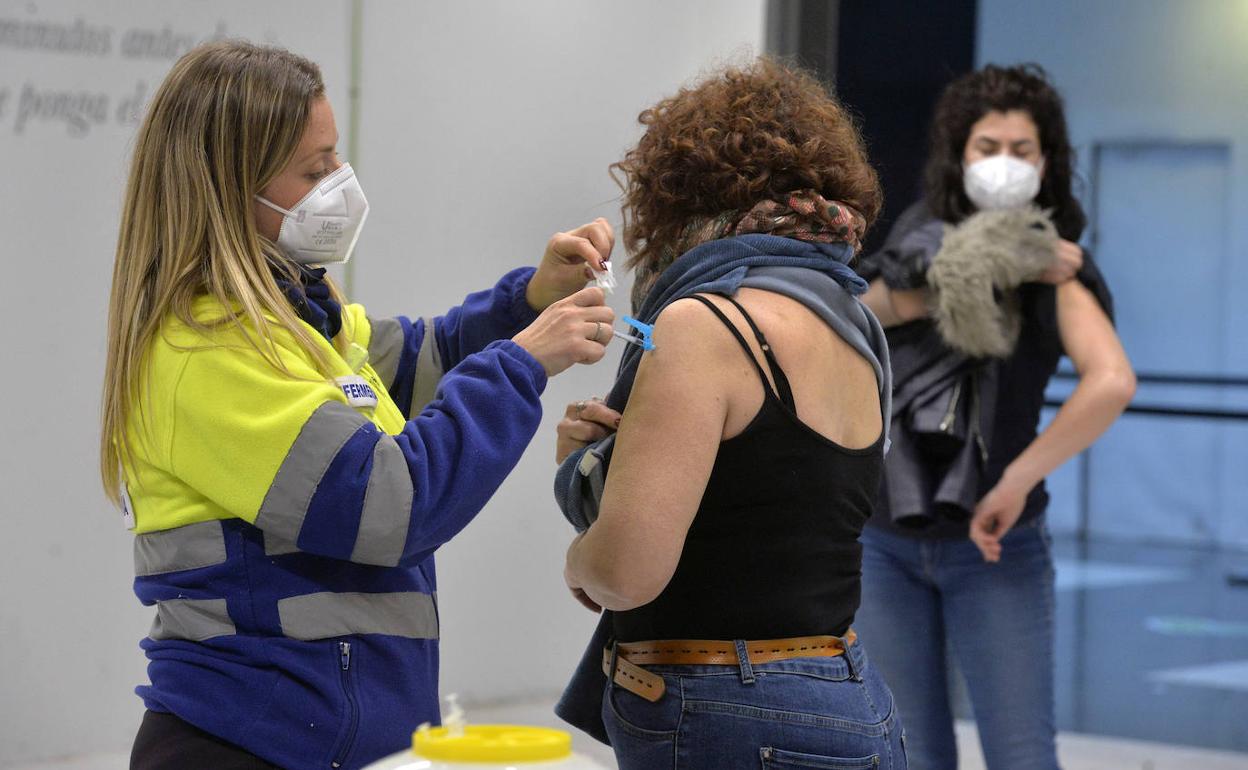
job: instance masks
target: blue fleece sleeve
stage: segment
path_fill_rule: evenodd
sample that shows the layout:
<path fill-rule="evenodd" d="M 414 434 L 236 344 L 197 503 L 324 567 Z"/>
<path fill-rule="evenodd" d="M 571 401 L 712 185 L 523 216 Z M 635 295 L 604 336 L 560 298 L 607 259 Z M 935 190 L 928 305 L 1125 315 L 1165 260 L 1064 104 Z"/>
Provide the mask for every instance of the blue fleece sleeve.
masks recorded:
<path fill-rule="evenodd" d="M 526 294 L 529 282 L 536 271 L 532 266 L 513 270 L 502 277 L 492 289 L 468 295 L 462 304 L 449 310 L 445 315 L 435 319 L 435 337 L 439 346 L 442 360 L 448 369 L 454 367 L 465 357 L 481 350 L 487 345 L 497 340 L 510 338 L 533 322 L 538 314 L 528 303 Z"/>
<path fill-rule="evenodd" d="M 502 277 L 493 288 L 468 295 L 462 304 L 433 319 L 399 317 L 395 319 L 402 330 L 403 338 L 396 371 L 390 386 L 391 396 L 406 417 L 423 407 L 422 401 L 433 397 L 428 389 L 436 383 L 443 373 L 455 367 L 468 356 L 478 352 L 497 340 L 508 339 L 529 325 L 539 315 L 527 302 L 526 291 L 535 269 L 530 267 L 513 270 Z M 422 350 L 423 345 L 436 345 L 435 350 Z"/>
<path fill-rule="evenodd" d="M 512 341 L 504 339 L 467 358 L 443 377 L 437 398 L 395 436 L 384 435 L 371 423 L 359 425 L 343 439 L 312 494 L 296 540 L 299 549 L 368 564 L 417 564 L 465 527 L 483 508 L 519 460 L 536 431 L 541 419 L 540 396 L 548 380 L 541 365 Z"/>
<path fill-rule="evenodd" d="M 394 439 L 403 451 L 413 483 L 412 517 L 401 562 L 418 563 L 456 534 L 480 512 L 518 462 L 536 432 L 542 417 L 540 397 L 548 380 L 543 367 L 524 349 L 508 339 L 490 344 L 486 349 L 465 359 L 442 379 L 438 397 Z"/>

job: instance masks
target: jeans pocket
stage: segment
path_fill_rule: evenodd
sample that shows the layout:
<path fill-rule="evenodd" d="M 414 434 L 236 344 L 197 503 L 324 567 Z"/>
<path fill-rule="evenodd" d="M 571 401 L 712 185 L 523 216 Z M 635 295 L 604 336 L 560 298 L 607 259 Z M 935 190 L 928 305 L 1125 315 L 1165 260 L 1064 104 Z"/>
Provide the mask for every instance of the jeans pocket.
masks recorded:
<path fill-rule="evenodd" d="M 603 701 L 603 721 L 609 732 L 615 728 L 633 738 L 658 742 L 674 740 L 680 711 L 679 697 L 671 691 L 671 684 L 669 680 L 667 693 L 657 702 L 651 702 L 619 687 L 608 684 Z"/>
<path fill-rule="evenodd" d="M 676 738 L 680 715 L 680 697 L 669 691 L 658 703 L 652 703 L 632 693 L 609 684 L 603 698 L 602 719 L 620 770 L 672 770 L 676 763 Z M 675 718 L 670 714 L 674 708 Z"/>
<path fill-rule="evenodd" d="M 825 770 L 874 770 L 880 767 L 880 758 L 878 754 L 856 758 L 842 758 L 804 753 L 768 747 L 764 747 L 759 751 L 763 770 L 783 770 L 789 768 L 819 768 Z"/>

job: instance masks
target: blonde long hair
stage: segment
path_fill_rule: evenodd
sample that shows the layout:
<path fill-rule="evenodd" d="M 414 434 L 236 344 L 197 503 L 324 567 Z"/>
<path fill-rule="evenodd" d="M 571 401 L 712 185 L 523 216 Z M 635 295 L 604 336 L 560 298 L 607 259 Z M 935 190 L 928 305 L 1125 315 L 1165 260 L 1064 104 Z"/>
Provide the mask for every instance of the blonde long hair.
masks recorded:
<path fill-rule="evenodd" d="M 283 49 L 237 41 L 219 41 L 199 46 L 178 60 L 154 96 L 138 134 L 123 203 L 108 317 L 107 361 L 103 386 L 100 472 L 105 492 L 115 504 L 119 499 L 119 468 L 133 458 L 129 421 L 136 408 L 142 417 L 148 392 L 145 371 L 146 354 L 169 313 L 190 328 L 206 333 L 224 326 L 235 326 L 270 365 L 286 372 L 277 352 L 273 326 L 286 330 L 311 356 L 319 369 L 328 373 L 329 362 L 306 326 L 302 325 L 273 275 L 274 268 L 295 277 L 296 269 L 256 227 L 252 200 L 292 159 L 308 121 L 312 101 L 324 95 L 324 84 L 317 64 Z M 199 295 L 212 295 L 226 311 L 224 317 L 203 322 L 192 316 L 192 302 Z"/>

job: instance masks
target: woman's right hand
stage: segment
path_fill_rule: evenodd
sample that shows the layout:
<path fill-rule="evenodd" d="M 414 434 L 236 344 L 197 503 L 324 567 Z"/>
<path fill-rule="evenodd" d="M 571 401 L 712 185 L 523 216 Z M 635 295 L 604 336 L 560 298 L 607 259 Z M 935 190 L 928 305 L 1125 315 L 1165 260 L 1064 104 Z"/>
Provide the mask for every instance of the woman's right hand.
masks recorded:
<path fill-rule="evenodd" d="M 609 407 L 600 399 L 595 398 L 569 404 L 565 412 L 565 416 L 557 427 L 556 463 L 562 463 L 565 458 L 573 452 L 591 443 L 601 440 L 617 430 L 622 416 L 620 413 Z"/>
<path fill-rule="evenodd" d="M 595 363 L 604 356 L 606 347 L 612 338 L 612 326 L 615 317 L 612 309 L 605 305 L 605 294 L 601 288 L 588 287 L 564 299 L 552 303 L 527 327 L 512 339 L 532 355 L 544 368 L 548 376 L 554 376 L 576 363 Z"/>
<path fill-rule="evenodd" d="M 1059 238 L 1055 246 L 1055 260 L 1038 279 L 1041 282 L 1058 285 L 1074 278 L 1083 266 L 1083 250 L 1078 244 Z"/>

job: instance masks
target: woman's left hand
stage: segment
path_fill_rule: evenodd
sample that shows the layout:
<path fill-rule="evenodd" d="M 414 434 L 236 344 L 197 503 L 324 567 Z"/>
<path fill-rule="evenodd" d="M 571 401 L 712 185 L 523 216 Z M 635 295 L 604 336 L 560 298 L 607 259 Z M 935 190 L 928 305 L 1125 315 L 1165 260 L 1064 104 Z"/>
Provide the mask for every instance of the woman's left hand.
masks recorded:
<path fill-rule="evenodd" d="M 1001 540 L 1018 520 L 1025 505 L 1029 489 L 1003 478 L 978 504 L 970 524 L 970 538 L 979 549 L 987 562 L 999 562 L 1002 553 Z"/>
<path fill-rule="evenodd" d="M 618 429 L 622 415 L 609 407 L 600 399 L 594 398 L 569 404 L 565 412 L 565 418 L 557 425 L 556 462 L 561 463 L 573 452 L 591 443 L 602 440 Z"/>
<path fill-rule="evenodd" d="M 541 261 L 527 288 L 526 299 L 532 308 L 540 312 L 551 304 L 580 290 L 593 276 L 589 268 L 604 270 L 603 262 L 609 260 L 614 244 L 614 234 L 611 225 L 602 217 L 568 232 L 558 232 L 551 236 Z"/>

